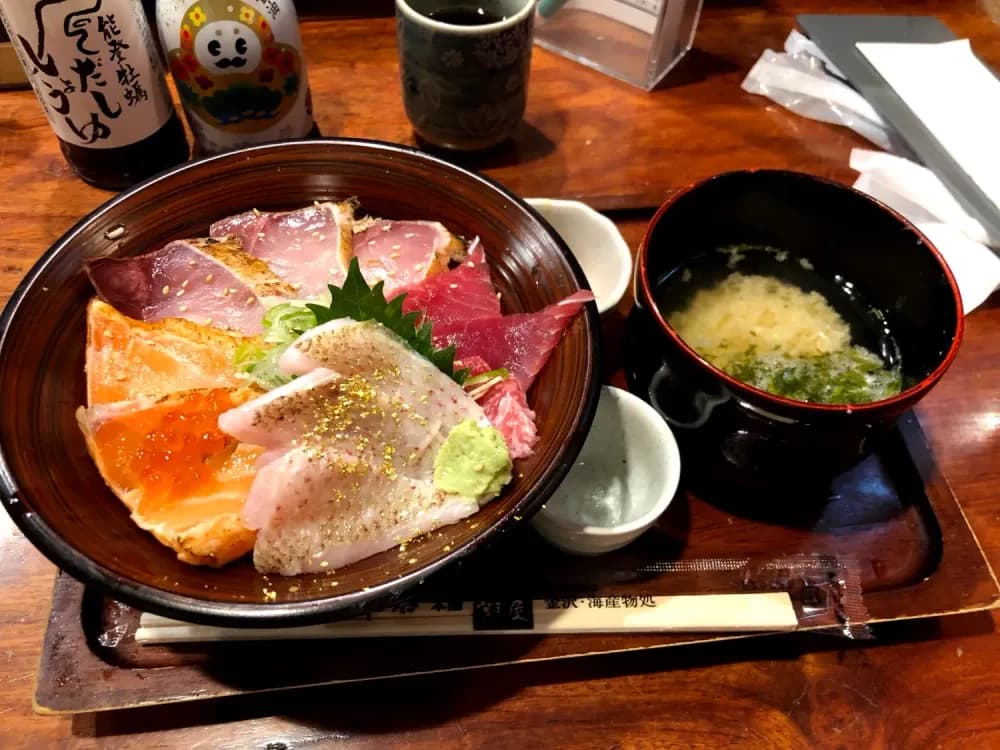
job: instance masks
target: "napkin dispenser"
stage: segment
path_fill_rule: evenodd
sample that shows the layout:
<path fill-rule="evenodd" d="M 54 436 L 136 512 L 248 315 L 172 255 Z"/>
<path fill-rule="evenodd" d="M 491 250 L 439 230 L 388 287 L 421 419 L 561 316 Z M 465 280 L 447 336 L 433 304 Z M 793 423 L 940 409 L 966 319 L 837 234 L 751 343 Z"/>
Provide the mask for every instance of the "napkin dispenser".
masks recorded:
<path fill-rule="evenodd" d="M 693 41 L 703 0 L 539 0 L 535 31 L 535 42 L 540 46 L 642 89 L 651 90 L 670 72 L 689 50 Z"/>

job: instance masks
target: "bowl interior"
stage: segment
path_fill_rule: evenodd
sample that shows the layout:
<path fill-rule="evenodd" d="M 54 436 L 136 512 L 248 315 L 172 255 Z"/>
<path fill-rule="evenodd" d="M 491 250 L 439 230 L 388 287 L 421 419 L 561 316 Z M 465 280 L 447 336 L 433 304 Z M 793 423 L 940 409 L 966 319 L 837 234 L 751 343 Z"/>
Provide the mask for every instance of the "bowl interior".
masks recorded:
<path fill-rule="evenodd" d="M 593 426 L 573 468 L 537 516 L 551 525 L 599 536 L 622 534 L 642 530 L 662 514 L 675 494 L 680 474 L 680 459 L 676 442 L 667 423 L 649 404 L 628 391 L 605 385 L 602 391 Z"/>
<path fill-rule="evenodd" d="M 21 528 L 55 562 L 78 577 L 144 609 L 194 620 L 241 625 L 266 625 L 320 619 L 336 610 L 358 608 L 396 594 L 530 513 L 555 489 L 581 447 L 596 406 L 598 383 L 595 376 L 597 313 L 592 304 L 575 320 L 529 394 L 541 439 L 535 454 L 516 463 L 514 481 L 501 496 L 471 518 L 412 542 L 404 553 L 394 548 L 325 576 L 261 577 L 247 559 L 217 570 L 186 565 L 130 521 L 124 505 L 107 490 L 89 457 L 73 414 L 84 401 L 85 304 L 94 293 L 80 265 L 84 258 L 107 255 L 132 255 L 155 249 L 171 239 L 204 236 L 211 221 L 242 210 L 295 208 L 314 200 L 360 198 L 362 213 L 390 218 L 439 220 L 458 235 L 482 238 L 505 312 L 537 310 L 586 285 L 579 267 L 543 221 L 522 203 L 490 181 L 410 149 L 363 141 L 318 140 L 255 148 L 183 166 L 109 202 L 78 224 L 43 257 L 15 293 L 0 322 L 0 483 L 10 500 L 8 508 Z M 265 603 L 265 589 L 277 597 Z"/>
<path fill-rule="evenodd" d="M 665 288 L 680 269 L 721 248 L 736 245 L 768 246 L 788 253 L 788 258 L 765 253 L 738 264 L 734 270 L 777 276 L 810 291 L 820 291 L 851 326 L 853 340 L 882 355 L 890 365 L 901 361 L 905 389 L 919 383 L 943 366 L 958 336 L 962 312 L 956 285 L 942 259 L 916 230 L 883 206 L 849 188 L 808 175 L 781 171 L 724 173 L 690 189 L 662 208 L 640 250 L 640 269 L 650 290 Z M 684 305 L 683 294 L 662 299 L 658 307 L 662 318 Z M 722 262 L 714 270 L 719 280 L 732 271 Z M 692 290 L 708 285 L 716 279 L 703 279 L 687 287 Z M 804 257 L 811 269 L 797 261 Z"/>

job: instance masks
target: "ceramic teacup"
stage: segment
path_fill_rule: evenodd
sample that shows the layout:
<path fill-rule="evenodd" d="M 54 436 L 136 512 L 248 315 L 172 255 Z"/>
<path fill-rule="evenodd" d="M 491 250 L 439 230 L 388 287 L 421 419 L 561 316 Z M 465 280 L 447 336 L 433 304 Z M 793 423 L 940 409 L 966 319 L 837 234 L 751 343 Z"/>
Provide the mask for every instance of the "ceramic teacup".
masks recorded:
<path fill-rule="evenodd" d="M 532 44 L 535 0 L 396 0 L 398 42 L 403 96 L 406 113 L 417 135 L 431 145 L 456 150 L 472 151 L 488 149 L 509 137 L 523 117 L 525 111 Z"/>

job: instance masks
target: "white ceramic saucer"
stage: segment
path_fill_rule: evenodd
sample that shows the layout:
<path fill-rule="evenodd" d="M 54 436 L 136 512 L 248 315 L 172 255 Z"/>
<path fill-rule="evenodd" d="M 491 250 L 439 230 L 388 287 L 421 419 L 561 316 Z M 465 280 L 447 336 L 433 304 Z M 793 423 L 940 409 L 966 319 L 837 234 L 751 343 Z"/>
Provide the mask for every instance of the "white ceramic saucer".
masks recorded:
<path fill-rule="evenodd" d="M 576 462 L 561 485 L 531 521 L 533 526 L 545 539 L 558 548 L 575 554 L 596 555 L 623 547 L 648 529 L 668 507 L 677 490 L 680 474 L 680 456 L 675 438 L 665 420 L 643 400 L 627 391 L 604 385 L 592 427 Z"/>
<path fill-rule="evenodd" d="M 632 255 L 628 245 L 612 221 L 583 203 L 575 201 L 540 198 L 527 198 L 527 202 L 545 218 L 567 244 L 580 264 L 595 295 L 598 308 L 602 314 L 615 307 L 621 299 L 629 285 L 632 268 Z"/>

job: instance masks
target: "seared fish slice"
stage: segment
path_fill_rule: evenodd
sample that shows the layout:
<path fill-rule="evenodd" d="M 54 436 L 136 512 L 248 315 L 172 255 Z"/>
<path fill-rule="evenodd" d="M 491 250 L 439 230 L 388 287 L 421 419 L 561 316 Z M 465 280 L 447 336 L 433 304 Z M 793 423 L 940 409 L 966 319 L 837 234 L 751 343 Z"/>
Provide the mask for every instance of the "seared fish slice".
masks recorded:
<path fill-rule="evenodd" d="M 289 575 L 326 571 L 358 560 L 475 513 L 480 501 L 435 490 L 433 482 L 434 458 L 453 427 L 467 418 L 486 425 L 485 413 L 462 388 L 384 327 L 371 321 L 335 320 L 307 332 L 281 357 L 283 370 L 303 376 L 219 416 L 219 427 L 241 441 L 265 447 L 244 511 L 244 522 L 259 531 L 253 557 L 258 570 Z"/>

